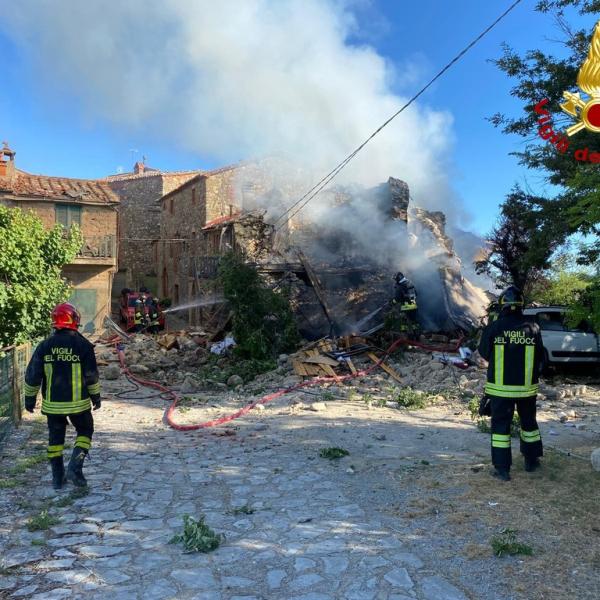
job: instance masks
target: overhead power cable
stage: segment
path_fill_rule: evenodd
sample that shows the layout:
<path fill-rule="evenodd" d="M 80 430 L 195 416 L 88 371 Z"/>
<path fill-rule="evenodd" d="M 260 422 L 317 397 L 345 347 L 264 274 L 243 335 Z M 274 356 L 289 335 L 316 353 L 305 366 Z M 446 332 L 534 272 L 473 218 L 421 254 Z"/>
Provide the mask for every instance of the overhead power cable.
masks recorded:
<path fill-rule="evenodd" d="M 331 171 L 326 175 L 285 211 L 274 223 L 276 232 L 282 227 L 277 224 L 283 220 L 289 220 L 295 216 L 336 177 L 355 156 L 377 135 L 414 102 L 446 72 L 455 64 L 474 46 L 509 14 L 523 0 L 516 0 L 509 7 L 450 61 L 425 85 L 414 95 L 396 112 L 383 123 L 364 141 L 350 154 Z"/>

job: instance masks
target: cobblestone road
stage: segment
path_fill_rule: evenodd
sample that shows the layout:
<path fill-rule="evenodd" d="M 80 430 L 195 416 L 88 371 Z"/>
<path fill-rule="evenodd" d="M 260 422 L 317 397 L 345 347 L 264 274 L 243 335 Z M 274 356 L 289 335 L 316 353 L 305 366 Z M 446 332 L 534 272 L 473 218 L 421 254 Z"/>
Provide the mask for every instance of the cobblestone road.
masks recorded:
<path fill-rule="evenodd" d="M 2 516 L 2 540 L 6 547 L 0 585 L 0 597 L 45 600 L 85 597 L 89 599 L 130 600 L 190 599 L 207 600 L 288 599 L 292 600 L 383 599 L 463 600 L 467 597 L 435 568 L 435 556 L 417 556 L 408 549 L 409 533 L 385 524 L 376 511 L 354 499 L 350 487 L 338 484 L 340 479 L 348 479 L 347 468 L 318 457 L 314 448 L 298 442 L 281 427 L 273 428 L 250 418 L 231 436 L 215 430 L 182 434 L 166 428 L 161 422 L 162 400 L 133 403 L 109 401 L 96 413 L 97 427 L 91 460 L 85 465 L 91 493 L 67 506 L 51 508 L 61 521 L 46 532 L 28 532 L 24 525 L 26 513 L 19 510 Z M 220 548 L 209 554 L 184 554 L 181 545 L 167 543 L 173 535 L 181 531 L 183 514 L 204 515 L 209 526 L 226 537 Z M 40 500 L 53 498 L 47 468 L 44 463 L 36 469 L 37 484 L 31 493 Z M 45 545 L 31 545 L 42 537 Z M 59 499 L 73 489 L 60 492 Z"/>

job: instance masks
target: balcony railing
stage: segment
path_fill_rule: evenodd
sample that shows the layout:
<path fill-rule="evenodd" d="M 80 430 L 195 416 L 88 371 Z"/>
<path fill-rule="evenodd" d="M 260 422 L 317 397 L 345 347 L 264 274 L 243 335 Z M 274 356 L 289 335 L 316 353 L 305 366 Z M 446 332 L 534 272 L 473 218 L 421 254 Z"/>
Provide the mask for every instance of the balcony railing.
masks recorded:
<path fill-rule="evenodd" d="M 105 259 L 117 258 L 116 235 L 106 235 L 104 236 L 96 236 L 84 237 L 84 242 L 82 247 L 78 253 L 76 258 Z"/>

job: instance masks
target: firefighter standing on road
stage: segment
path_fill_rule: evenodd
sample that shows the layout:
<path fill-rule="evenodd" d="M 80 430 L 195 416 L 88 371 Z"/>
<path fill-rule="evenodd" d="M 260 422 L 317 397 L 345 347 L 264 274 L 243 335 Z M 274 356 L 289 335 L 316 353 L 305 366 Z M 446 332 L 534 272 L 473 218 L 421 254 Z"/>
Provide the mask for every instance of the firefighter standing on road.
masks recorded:
<path fill-rule="evenodd" d="M 94 428 L 91 406 L 95 410 L 101 407 L 99 377 L 93 345 L 78 332 L 80 313 L 70 304 L 64 303 L 57 306 L 52 313 L 53 334 L 38 345 L 27 368 L 25 378 L 25 408 L 30 412 L 34 411 L 38 390 L 42 391 L 42 413 L 47 416 L 49 435 L 48 457 L 51 465 L 54 489 L 60 489 L 65 481 L 63 455 L 67 418 L 75 428 L 77 435 L 65 478 L 79 488 L 87 485 L 82 469 L 84 460 L 90 448 Z"/>
<path fill-rule="evenodd" d="M 523 316 L 522 309 L 524 302 L 522 293 L 515 286 L 509 286 L 499 298 L 500 317 L 488 325 L 483 333 L 479 348 L 480 355 L 489 362 L 485 391 L 491 402 L 491 446 L 492 462 L 495 468 L 493 475 L 505 481 L 510 480 L 510 469 L 512 462 L 510 429 L 516 404 L 521 424 L 520 446 L 524 459 L 526 472 L 534 471 L 540 466 L 539 459 L 543 454 L 541 437 L 536 419 L 536 397 L 539 385 L 538 379 L 543 357 L 543 347 L 539 326 Z"/>

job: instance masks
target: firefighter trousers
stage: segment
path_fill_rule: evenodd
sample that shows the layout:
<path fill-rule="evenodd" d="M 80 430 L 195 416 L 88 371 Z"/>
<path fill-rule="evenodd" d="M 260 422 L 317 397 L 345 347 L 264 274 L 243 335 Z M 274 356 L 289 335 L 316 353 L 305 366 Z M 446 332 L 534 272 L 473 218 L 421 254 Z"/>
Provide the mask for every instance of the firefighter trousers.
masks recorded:
<path fill-rule="evenodd" d="M 49 435 L 48 456 L 49 459 L 56 457 L 62 456 L 63 453 L 67 423 L 69 421 L 76 430 L 77 435 L 74 446 L 82 448 L 86 453 L 90 450 L 94 426 L 91 410 L 87 410 L 81 413 L 68 415 L 48 414 L 47 418 Z"/>
<path fill-rule="evenodd" d="M 517 412 L 519 416 L 521 429 L 520 436 L 520 451 L 526 458 L 531 459 L 537 458 L 543 455 L 543 450 L 541 437 L 536 419 L 536 396 L 524 398 L 507 398 L 491 397 L 491 446 L 492 462 L 495 467 L 508 468 L 512 465 L 511 438 L 511 425 L 516 404 Z"/>

